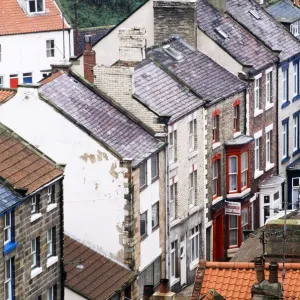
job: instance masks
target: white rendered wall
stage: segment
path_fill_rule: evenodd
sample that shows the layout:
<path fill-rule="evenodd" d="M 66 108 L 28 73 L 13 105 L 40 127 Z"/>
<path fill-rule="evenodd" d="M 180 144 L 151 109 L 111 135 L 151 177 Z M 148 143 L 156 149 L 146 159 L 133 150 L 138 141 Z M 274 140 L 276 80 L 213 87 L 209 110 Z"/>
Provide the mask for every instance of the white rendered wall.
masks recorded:
<path fill-rule="evenodd" d="M 18 74 L 19 79 L 19 83 L 23 83 L 23 73 L 32 73 L 33 77 L 33 83 L 35 83 L 42 79 L 42 74 L 41 70 L 47 70 L 51 69 L 50 63 L 58 62 L 63 59 L 63 31 L 52 31 L 50 32 L 45 32 L 2 36 L 0 36 L 1 53 L 0 72 L 0 76 L 4 76 L 4 87 L 10 87 L 9 79 L 9 75 L 14 74 Z M 73 34 L 69 34 L 69 31 L 65 30 L 64 34 L 65 42 L 65 57 L 68 61 L 71 53 L 73 56 Z M 46 40 L 55 40 L 55 57 L 48 58 L 46 54 Z"/>
<path fill-rule="evenodd" d="M 151 159 L 147 159 L 147 183 L 148 187 L 144 189 L 144 190 L 140 192 L 140 212 L 141 214 L 147 211 L 147 237 L 141 241 L 141 254 L 140 252 L 141 262 L 139 267 L 139 271 L 143 270 L 143 269 L 157 258 L 161 253 L 159 241 L 159 226 L 152 232 L 152 205 L 159 201 L 159 179 L 151 183 Z M 163 207 L 159 207 L 159 209 L 166 209 Z"/>
<path fill-rule="evenodd" d="M 130 29 L 137 26 L 142 27 L 146 29 L 147 37 L 147 47 L 154 45 L 154 23 L 153 4 L 153 0 L 150 0 L 145 4 L 127 19 L 123 22 L 93 47 L 93 50 L 96 51 L 96 64 L 101 65 L 110 66 L 118 60 L 119 60 L 119 30 L 123 28 Z M 78 61 L 78 62 L 73 65 L 73 69 L 83 76 L 83 57 L 81 56 Z"/>
<path fill-rule="evenodd" d="M 19 88 L 18 94 L 12 99 L 0 107 L 0 121 L 24 138 L 58 163 L 66 163 L 64 183 L 64 195 L 65 231 L 88 245 L 91 244 L 122 260 L 122 247 L 120 243 L 122 230 L 122 223 L 124 219 L 124 176 L 120 171 L 118 159 L 113 156 L 98 143 L 43 101 L 38 98 L 35 90 L 27 88 Z M 34 95 L 28 93 L 34 91 Z"/>
<path fill-rule="evenodd" d="M 75 293 L 71 290 L 67 288 L 64 289 L 65 295 L 65 300 L 83 300 L 88 299 L 80 295 Z"/>

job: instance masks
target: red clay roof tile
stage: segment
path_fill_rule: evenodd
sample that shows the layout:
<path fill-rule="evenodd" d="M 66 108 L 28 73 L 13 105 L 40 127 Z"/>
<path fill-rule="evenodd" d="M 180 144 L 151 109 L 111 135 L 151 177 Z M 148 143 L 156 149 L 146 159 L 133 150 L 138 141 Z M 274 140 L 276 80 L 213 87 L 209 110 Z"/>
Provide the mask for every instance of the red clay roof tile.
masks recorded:
<path fill-rule="evenodd" d="M 16 90 L 12 89 L 0 89 L 0 103 L 1 103 L 7 100 L 12 97 L 16 94 Z M 1 31 L 1 27 L 0 25 L 0 29 Z"/>
<path fill-rule="evenodd" d="M 17 0 L 1 0 L 0 7 L 0 18 L 1 22 L 0 31 L 0 35 L 7 35 L 40 32 L 62 30 L 62 20 L 61 13 L 55 1 L 51 0 L 45 0 L 45 4 L 46 12 L 38 14 L 28 14 L 22 9 Z M 65 28 L 70 27 L 65 21 Z"/>

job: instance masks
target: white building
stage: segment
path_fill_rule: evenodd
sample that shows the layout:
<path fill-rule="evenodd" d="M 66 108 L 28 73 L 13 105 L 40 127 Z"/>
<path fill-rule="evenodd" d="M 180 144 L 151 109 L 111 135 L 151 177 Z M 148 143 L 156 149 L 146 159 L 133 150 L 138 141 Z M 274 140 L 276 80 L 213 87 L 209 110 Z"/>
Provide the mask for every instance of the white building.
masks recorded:
<path fill-rule="evenodd" d="M 36 83 L 49 73 L 51 69 L 50 65 L 55 62 L 64 59 L 68 60 L 73 54 L 73 33 L 71 27 L 63 18 L 60 10 L 55 1 L 49 0 L 19 0 L 1 0 L 0 18 L 1 22 L 0 31 L 0 87 L 7 87 L 16 88 L 19 83 Z"/>

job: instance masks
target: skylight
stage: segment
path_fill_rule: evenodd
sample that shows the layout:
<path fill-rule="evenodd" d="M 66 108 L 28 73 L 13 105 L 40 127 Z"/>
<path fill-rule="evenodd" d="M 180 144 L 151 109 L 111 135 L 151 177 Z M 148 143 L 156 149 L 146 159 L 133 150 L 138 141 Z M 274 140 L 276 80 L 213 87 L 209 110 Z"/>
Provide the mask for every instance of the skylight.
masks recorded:
<path fill-rule="evenodd" d="M 216 27 L 218 28 L 215 28 L 215 30 L 222 38 L 227 39 L 228 37 L 228 36 L 220 27 Z"/>
<path fill-rule="evenodd" d="M 173 48 L 169 45 L 165 46 L 164 45 L 163 49 L 166 53 L 176 60 L 178 61 L 183 59 L 183 55 L 178 51 Z"/>
<path fill-rule="evenodd" d="M 257 11 L 255 10 L 250 10 L 249 12 L 255 19 L 259 20 L 260 18 L 260 17 Z"/>

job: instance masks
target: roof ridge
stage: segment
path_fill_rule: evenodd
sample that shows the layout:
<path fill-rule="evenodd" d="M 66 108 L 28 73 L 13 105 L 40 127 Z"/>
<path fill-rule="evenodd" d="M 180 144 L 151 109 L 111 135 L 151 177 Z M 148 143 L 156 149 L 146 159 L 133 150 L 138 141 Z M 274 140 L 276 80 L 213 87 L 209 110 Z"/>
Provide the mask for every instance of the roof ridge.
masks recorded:
<path fill-rule="evenodd" d="M 104 25 L 102 26 L 97 26 L 93 27 L 81 28 L 77 29 L 80 31 L 91 30 L 96 29 L 94 30 L 99 29 L 110 29 L 114 27 L 115 26 L 117 25 Z"/>

